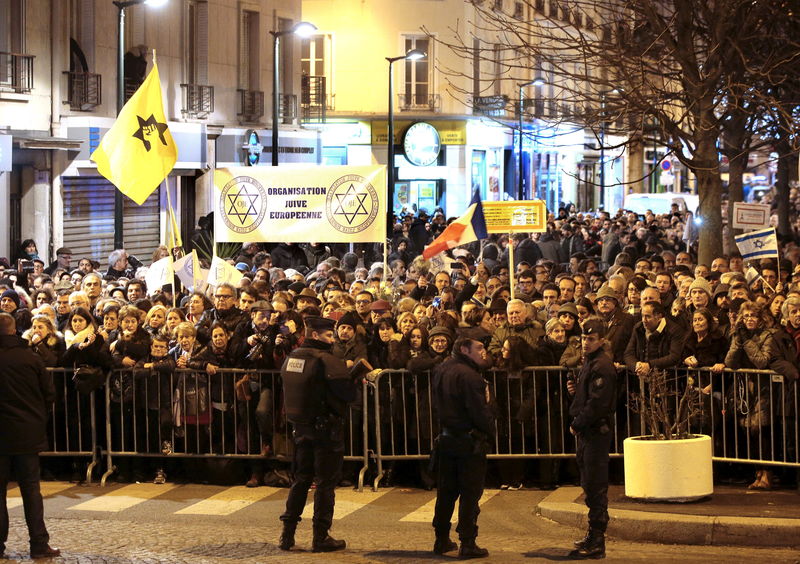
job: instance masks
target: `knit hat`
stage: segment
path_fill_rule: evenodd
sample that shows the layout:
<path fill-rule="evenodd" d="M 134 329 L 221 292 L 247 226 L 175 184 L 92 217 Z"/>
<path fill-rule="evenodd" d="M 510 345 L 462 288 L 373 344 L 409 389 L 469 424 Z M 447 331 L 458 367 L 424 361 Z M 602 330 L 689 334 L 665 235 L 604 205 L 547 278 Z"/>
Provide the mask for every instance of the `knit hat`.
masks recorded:
<path fill-rule="evenodd" d="M 343 325 L 347 325 L 356 328 L 363 323 L 360 318 L 356 313 L 352 311 L 348 311 L 339 319 L 338 324 L 339 326 Z"/>
<path fill-rule="evenodd" d="M 599 300 L 605 298 L 609 298 L 613 299 L 619 303 L 619 298 L 617 294 L 611 287 L 606 284 L 603 284 L 597 293 L 596 300 Z"/>
<path fill-rule="evenodd" d="M 710 298 L 712 295 L 712 291 L 710 283 L 706 279 L 702 277 L 698 277 L 691 284 L 689 289 L 690 293 L 692 289 L 698 288 L 705 292 Z"/>
<path fill-rule="evenodd" d="M 566 302 L 560 306 L 558 313 L 560 316 L 563 312 L 571 315 L 577 320 L 579 317 L 576 305 L 572 302 Z"/>
<path fill-rule="evenodd" d="M 429 334 L 429 340 L 433 339 L 435 336 L 442 335 L 446 336 L 452 342 L 454 338 L 452 331 L 448 328 L 444 326 L 436 326 L 432 328 Z"/>
<path fill-rule="evenodd" d="M 20 308 L 20 298 L 16 291 L 10 288 L 1 294 L 0 299 L 5 298 L 10 298 L 16 304 L 16 308 Z"/>

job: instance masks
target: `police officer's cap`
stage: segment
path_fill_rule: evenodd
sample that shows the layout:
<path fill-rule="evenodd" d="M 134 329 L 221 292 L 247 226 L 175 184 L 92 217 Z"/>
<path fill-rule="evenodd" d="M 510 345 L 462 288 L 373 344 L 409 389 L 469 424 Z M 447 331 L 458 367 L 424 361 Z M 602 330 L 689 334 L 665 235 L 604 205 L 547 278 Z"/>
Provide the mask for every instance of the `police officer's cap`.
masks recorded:
<path fill-rule="evenodd" d="M 316 316 L 307 316 L 304 321 L 307 327 L 319 333 L 329 331 L 334 331 L 336 324 L 335 320 Z"/>
<path fill-rule="evenodd" d="M 596 335 L 600 338 L 604 338 L 606 333 L 605 324 L 601 320 L 597 319 L 588 319 L 583 323 L 582 328 L 582 335 Z"/>
<path fill-rule="evenodd" d="M 274 311 L 272 306 L 269 301 L 263 300 L 258 300 L 252 305 L 250 311 L 253 312 L 261 311 L 264 312 L 270 312 Z"/>

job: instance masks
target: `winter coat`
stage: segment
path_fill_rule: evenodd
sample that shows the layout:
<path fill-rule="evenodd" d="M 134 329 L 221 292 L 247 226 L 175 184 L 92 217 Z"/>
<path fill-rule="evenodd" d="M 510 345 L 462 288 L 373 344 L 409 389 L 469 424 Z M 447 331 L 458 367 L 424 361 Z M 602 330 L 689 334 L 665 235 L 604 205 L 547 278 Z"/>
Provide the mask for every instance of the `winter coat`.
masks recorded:
<path fill-rule="evenodd" d="M 55 397 L 55 391 L 52 376 L 48 373 L 42 360 L 30 349 L 25 341 L 14 335 L 0 336 L 0 404 L 0 455 L 32 454 L 48 450 L 48 444 L 46 431 L 48 412 Z"/>

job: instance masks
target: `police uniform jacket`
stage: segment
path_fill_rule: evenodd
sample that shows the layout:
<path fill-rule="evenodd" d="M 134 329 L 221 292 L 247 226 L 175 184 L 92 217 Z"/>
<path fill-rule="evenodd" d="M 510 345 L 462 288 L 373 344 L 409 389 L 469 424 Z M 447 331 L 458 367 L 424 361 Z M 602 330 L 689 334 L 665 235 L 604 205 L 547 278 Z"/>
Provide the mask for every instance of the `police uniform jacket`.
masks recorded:
<path fill-rule="evenodd" d="M 46 430 L 49 407 L 55 399 L 55 391 L 51 374 L 46 371 L 43 361 L 30 349 L 25 341 L 16 336 L 0 336 L 0 356 L 3 360 L 0 364 L 0 455 L 34 454 L 48 449 Z"/>
<path fill-rule="evenodd" d="M 351 377 L 344 361 L 331 354 L 332 346 L 315 339 L 306 339 L 302 345 L 293 351 L 284 362 L 281 372 L 283 383 L 287 417 L 295 426 L 314 425 L 315 418 L 331 416 L 341 418 L 345 416 L 348 405 L 357 399 L 357 386 Z"/>
<path fill-rule="evenodd" d="M 434 403 L 442 428 L 456 433 L 466 433 L 475 430 L 487 435 L 494 435 L 495 422 L 485 396 L 486 383 L 479 371 L 479 367 L 471 360 L 458 352 L 454 352 L 452 356 L 435 370 L 433 380 Z"/>
<path fill-rule="evenodd" d="M 586 358 L 577 378 L 575 396 L 568 412 L 572 418 L 570 425 L 577 433 L 584 434 L 600 431 L 603 426 L 610 424 L 611 416 L 615 409 L 616 392 L 615 392 L 616 372 L 611 359 L 601 347 Z"/>

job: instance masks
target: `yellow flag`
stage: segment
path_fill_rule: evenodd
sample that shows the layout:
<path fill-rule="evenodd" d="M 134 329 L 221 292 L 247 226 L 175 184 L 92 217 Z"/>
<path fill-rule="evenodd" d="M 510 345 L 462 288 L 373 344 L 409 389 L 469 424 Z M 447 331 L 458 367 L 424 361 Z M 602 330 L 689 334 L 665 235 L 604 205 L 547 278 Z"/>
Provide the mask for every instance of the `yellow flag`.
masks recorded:
<path fill-rule="evenodd" d="M 121 110 L 113 126 L 104 136 L 98 148 L 92 153 L 91 158 L 97 164 L 98 172 L 108 179 L 124 194 L 141 205 L 171 171 L 177 159 L 177 148 L 168 128 L 164 112 L 158 69 L 155 64 L 143 83 Z"/>

